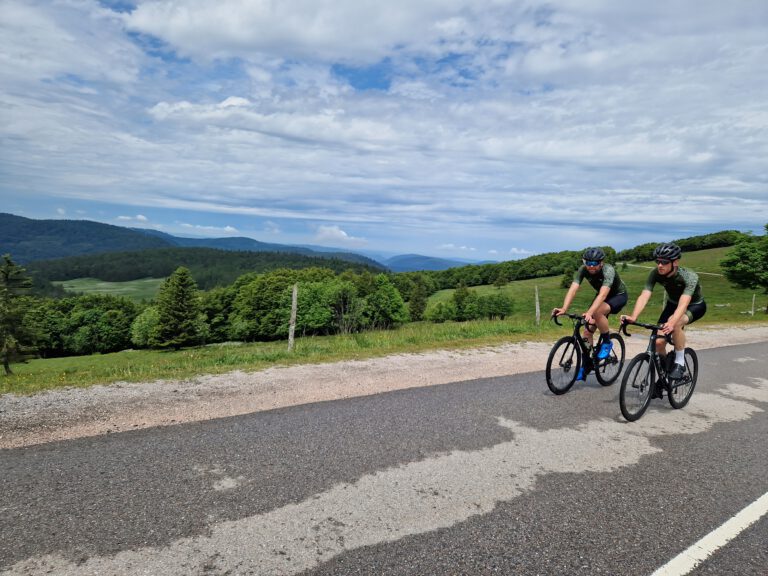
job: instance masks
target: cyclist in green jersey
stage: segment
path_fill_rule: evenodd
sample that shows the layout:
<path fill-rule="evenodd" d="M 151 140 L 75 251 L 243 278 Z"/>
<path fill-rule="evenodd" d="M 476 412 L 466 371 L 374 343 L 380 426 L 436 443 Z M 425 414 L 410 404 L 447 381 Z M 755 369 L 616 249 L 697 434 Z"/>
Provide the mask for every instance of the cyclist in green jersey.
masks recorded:
<path fill-rule="evenodd" d="M 562 307 L 553 309 L 552 316 L 558 316 L 567 312 L 584 278 L 597 292 L 591 305 L 583 315 L 587 322 L 585 333 L 592 346 L 595 328 L 599 329 L 600 334 L 597 357 L 601 359 L 609 357 L 612 347 L 609 336 L 609 329 L 608 315 L 618 313 L 627 302 L 628 297 L 626 288 L 615 269 L 612 265 L 603 262 L 605 257 L 604 251 L 598 247 L 586 248 L 582 256 L 583 264 L 575 273 L 573 280 L 564 300 Z M 583 380 L 591 367 L 587 365 L 578 375 L 578 379 Z"/>
<path fill-rule="evenodd" d="M 651 297 L 655 284 L 660 284 L 666 289 L 667 303 L 662 312 L 657 323 L 663 326 L 661 333 L 665 335 L 672 334 L 675 352 L 675 362 L 669 374 L 670 379 L 680 379 L 685 372 L 684 355 L 686 343 L 685 326 L 701 318 L 706 313 L 706 303 L 703 298 L 698 275 L 691 270 L 678 266 L 682 251 L 676 244 L 666 243 L 657 246 L 653 253 L 657 267 L 649 274 L 644 288 L 637 300 L 631 315 L 621 317 L 622 320 L 636 321 Z M 666 356 L 666 340 L 660 337 L 656 343 L 657 351 L 662 357 Z"/>

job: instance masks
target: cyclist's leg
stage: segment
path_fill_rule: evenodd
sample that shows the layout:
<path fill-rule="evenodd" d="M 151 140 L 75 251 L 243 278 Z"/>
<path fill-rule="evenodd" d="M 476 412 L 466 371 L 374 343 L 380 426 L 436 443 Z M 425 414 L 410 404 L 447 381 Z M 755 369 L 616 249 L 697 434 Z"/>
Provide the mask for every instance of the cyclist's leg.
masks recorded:
<path fill-rule="evenodd" d="M 680 364 L 684 364 L 683 356 L 686 345 L 686 334 L 683 328 L 691 322 L 691 314 L 689 309 L 684 316 L 683 316 L 673 332 L 673 341 L 676 358 L 676 363 Z"/>
<path fill-rule="evenodd" d="M 607 335 L 610 329 L 608 317 L 612 314 L 617 314 L 621 311 L 628 301 L 628 297 L 627 293 L 620 293 L 622 294 L 617 294 L 606 299 L 601 307 L 601 311 L 604 315 L 605 319 L 605 329 L 601 328 L 601 333 Z"/>
<path fill-rule="evenodd" d="M 668 301 L 666 305 L 658 319 L 657 324 L 665 324 L 676 310 L 677 304 Z M 656 351 L 662 358 L 662 360 L 666 360 L 666 338 L 661 334 L 657 336 L 656 343 Z M 677 343 L 677 336 L 673 334 L 673 340 Z"/>
<path fill-rule="evenodd" d="M 703 301 L 701 302 L 689 305 L 684 316 L 682 317 L 681 322 L 676 328 L 673 334 L 673 339 L 676 357 L 675 362 L 684 366 L 684 356 L 687 340 L 684 327 L 694 322 L 702 317 L 706 311 L 706 303 Z"/>
<path fill-rule="evenodd" d="M 599 358 L 606 358 L 610 354 L 611 346 L 610 334 L 609 315 L 618 313 L 627 303 L 627 293 L 622 294 L 617 294 L 608 298 L 603 302 L 594 316 L 599 330 L 601 334 L 598 343 L 599 350 L 598 355 Z"/>
<path fill-rule="evenodd" d="M 587 340 L 591 346 L 594 345 L 594 335 L 596 330 L 598 329 L 596 324 L 585 324 L 584 327 L 583 335 Z"/>
<path fill-rule="evenodd" d="M 600 333 L 600 338 L 598 341 L 598 345 L 602 343 L 603 338 L 608 336 L 609 328 L 608 316 L 611 312 L 610 304 L 606 301 L 603 301 L 593 315 L 597 329 Z"/>
<path fill-rule="evenodd" d="M 674 332 L 673 339 L 676 352 L 680 351 L 681 354 L 685 349 L 686 345 L 686 337 L 684 331 L 684 326 L 691 324 L 702 317 L 706 311 L 706 303 L 704 301 L 689 305 L 684 316 L 683 317 L 680 326 L 678 326 Z"/>

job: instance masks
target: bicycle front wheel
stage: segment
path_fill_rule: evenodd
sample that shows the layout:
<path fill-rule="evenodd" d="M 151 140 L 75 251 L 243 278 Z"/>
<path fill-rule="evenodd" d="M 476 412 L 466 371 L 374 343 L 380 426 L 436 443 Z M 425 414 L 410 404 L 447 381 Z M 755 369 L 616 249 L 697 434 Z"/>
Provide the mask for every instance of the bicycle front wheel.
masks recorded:
<path fill-rule="evenodd" d="M 619 397 L 621 411 L 626 420 L 632 422 L 640 418 L 649 406 L 652 396 L 652 392 L 655 385 L 654 376 L 649 355 L 645 353 L 640 353 L 630 362 L 622 380 Z"/>
<path fill-rule="evenodd" d="M 571 388 L 575 381 L 581 366 L 581 352 L 579 348 L 576 344 L 573 337 L 565 336 L 556 342 L 551 350 L 547 361 L 546 370 L 546 378 L 549 389 L 556 395 L 560 395 L 565 393 Z"/>
<path fill-rule="evenodd" d="M 607 358 L 601 359 L 595 358 L 595 374 L 598 381 L 601 385 L 606 386 L 612 385 L 618 377 L 622 369 L 625 358 L 625 344 L 620 334 L 616 333 L 611 333 L 610 338 L 612 346 L 611 352 Z"/>
<path fill-rule="evenodd" d="M 678 381 L 671 382 L 671 391 L 668 395 L 669 402 L 673 408 L 678 409 L 684 407 L 690 399 L 693 393 L 696 384 L 698 373 L 698 361 L 697 356 L 694 350 L 686 347 L 684 356 L 686 369 L 683 377 Z"/>

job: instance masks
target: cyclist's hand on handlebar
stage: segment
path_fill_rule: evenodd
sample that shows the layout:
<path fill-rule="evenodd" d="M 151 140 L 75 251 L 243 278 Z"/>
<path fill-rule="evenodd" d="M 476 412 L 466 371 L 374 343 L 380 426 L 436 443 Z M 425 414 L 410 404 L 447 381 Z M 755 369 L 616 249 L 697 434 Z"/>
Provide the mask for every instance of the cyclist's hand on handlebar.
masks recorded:
<path fill-rule="evenodd" d="M 632 316 L 628 315 L 621 315 L 620 318 L 621 323 L 632 323 L 636 321 L 636 318 Z"/>
<path fill-rule="evenodd" d="M 660 328 L 660 333 L 665 334 L 663 335 L 668 335 L 673 333 L 676 327 L 676 323 L 672 322 L 669 321 L 664 324 L 663 324 L 661 330 Z"/>
<path fill-rule="evenodd" d="M 552 317 L 556 317 L 566 313 L 566 310 L 562 308 L 554 308 L 552 311 Z"/>

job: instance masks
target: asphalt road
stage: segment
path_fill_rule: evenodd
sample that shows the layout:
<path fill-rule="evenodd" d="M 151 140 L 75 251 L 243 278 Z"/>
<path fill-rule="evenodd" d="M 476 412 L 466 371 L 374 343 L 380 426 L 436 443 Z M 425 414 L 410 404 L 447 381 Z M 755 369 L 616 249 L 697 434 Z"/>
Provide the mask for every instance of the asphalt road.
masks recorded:
<path fill-rule="evenodd" d="M 700 382 L 688 407 L 673 411 L 666 400 L 655 400 L 641 421 L 624 423 L 618 407 L 618 384 L 603 389 L 592 377 L 557 398 L 548 391 L 542 372 L 405 390 L 346 400 L 313 404 L 230 418 L 0 451 L 0 574 L 209 575 L 227 574 L 526 575 L 650 575 L 768 492 L 768 342 L 700 351 Z M 690 575 L 768 575 L 768 515 L 763 515 L 697 566 Z"/>

